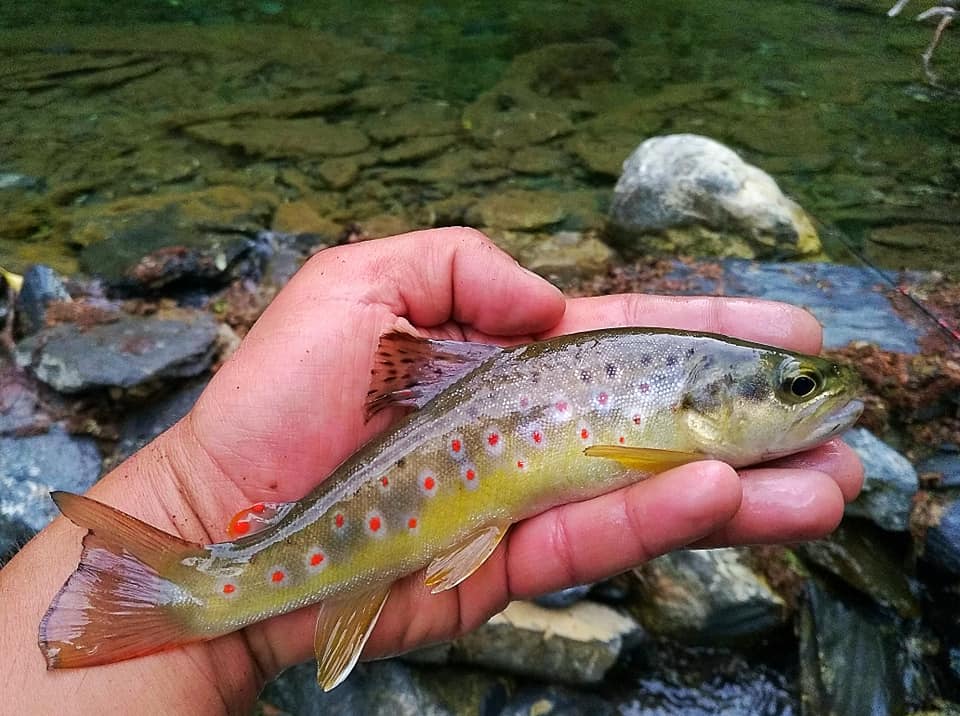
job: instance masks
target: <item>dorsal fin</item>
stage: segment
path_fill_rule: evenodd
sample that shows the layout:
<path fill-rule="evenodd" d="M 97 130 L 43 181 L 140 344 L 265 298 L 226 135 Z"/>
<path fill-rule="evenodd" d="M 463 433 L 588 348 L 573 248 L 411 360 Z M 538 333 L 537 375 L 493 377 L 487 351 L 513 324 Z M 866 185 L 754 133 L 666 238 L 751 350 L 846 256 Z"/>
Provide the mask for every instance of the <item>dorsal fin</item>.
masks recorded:
<path fill-rule="evenodd" d="M 444 340 L 425 339 L 394 329 L 381 337 L 375 360 L 365 408 L 367 419 L 388 406 L 422 407 L 438 394 L 473 370 L 487 359 L 501 351 L 500 347 L 486 344 Z"/>

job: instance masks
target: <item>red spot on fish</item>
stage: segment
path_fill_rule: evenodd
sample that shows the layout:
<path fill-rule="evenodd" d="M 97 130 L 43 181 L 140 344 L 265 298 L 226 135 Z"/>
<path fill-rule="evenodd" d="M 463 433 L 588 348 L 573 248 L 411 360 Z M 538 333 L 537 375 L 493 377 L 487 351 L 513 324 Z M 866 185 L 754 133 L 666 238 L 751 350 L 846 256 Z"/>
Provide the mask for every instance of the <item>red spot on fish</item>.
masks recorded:
<path fill-rule="evenodd" d="M 532 440 L 533 438 L 534 443 L 539 444 L 543 441 L 543 434 L 539 431 L 534 431 L 532 435 Z"/>
<path fill-rule="evenodd" d="M 499 433 L 492 433 L 488 435 L 487 440 L 488 444 L 492 447 L 496 446 L 499 441 Z"/>
<path fill-rule="evenodd" d="M 246 534 L 250 528 L 250 523 L 246 520 L 236 520 L 228 530 L 231 534 L 240 535 Z"/>
<path fill-rule="evenodd" d="M 608 393 L 602 392 L 598 394 L 597 399 L 598 404 L 602 406 L 607 404 L 609 398 Z"/>
<path fill-rule="evenodd" d="M 645 393 L 649 391 L 650 387 L 651 386 L 647 383 L 642 383 L 638 386 L 640 393 Z"/>
<path fill-rule="evenodd" d="M 417 528 L 418 522 L 417 518 L 413 517 L 410 517 L 407 522 L 408 528 L 412 530 Z"/>
<path fill-rule="evenodd" d="M 256 514 L 262 514 L 265 509 L 264 503 L 257 503 L 250 508 L 250 511 Z"/>
<path fill-rule="evenodd" d="M 321 553 L 313 553 L 310 558 L 310 562 L 311 566 L 319 566 L 324 560 L 324 555 Z"/>
<path fill-rule="evenodd" d="M 580 435 L 581 439 L 585 440 L 589 438 L 589 430 L 586 428 L 582 428 L 580 431 Z"/>
<path fill-rule="evenodd" d="M 526 409 L 529 405 L 529 399 L 525 396 L 520 398 L 519 404 L 522 409 Z"/>
<path fill-rule="evenodd" d="M 625 444 L 625 438 L 624 436 L 620 436 L 619 439 L 619 443 L 623 444 L 624 442 Z"/>
<path fill-rule="evenodd" d="M 432 476 L 428 476 L 424 479 L 423 484 L 424 488 L 429 491 L 433 490 L 435 487 L 435 481 Z"/>
<path fill-rule="evenodd" d="M 231 584 L 232 583 L 228 583 L 223 585 L 222 590 L 224 594 L 230 594 L 234 593 L 236 589 L 235 585 Z"/>
<path fill-rule="evenodd" d="M 518 460 L 516 464 L 517 464 L 517 468 L 522 470 L 525 466 L 525 464 L 522 460 Z"/>
<path fill-rule="evenodd" d="M 271 580 L 275 583 L 279 583 L 283 581 L 285 577 L 285 573 L 280 570 L 275 570 L 271 575 Z"/>
<path fill-rule="evenodd" d="M 377 532 L 381 527 L 381 520 L 379 516 L 374 516 L 369 519 L 369 527 L 372 532 Z"/>
<path fill-rule="evenodd" d="M 337 513 L 334 518 L 334 523 L 337 528 L 341 528 L 344 526 L 345 520 L 343 513 Z"/>
<path fill-rule="evenodd" d="M 452 447 L 453 452 L 458 453 L 461 451 L 461 441 L 457 439 L 454 439 L 451 444 L 451 449 Z"/>
<path fill-rule="evenodd" d="M 475 479 L 476 475 L 475 471 L 472 469 L 467 469 L 465 474 L 466 480 L 471 481 Z"/>
<path fill-rule="evenodd" d="M 642 416 L 638 415 L 634 415 L 632 418 L 632 421 L 634 424 L 639 426 L 642 422 Z"/>
<path fill-rule="evenodd" d="M 568 405 L 565 401 L 560 401 L 555 404 L 557 411 L 562 412 L 566 412 Z"/>
<path fill-rule="evenodd" d="M 380 482 L 383 487 L 387 487 L 389 484 L 389 480 L 387 476 L 384 476 L 380 478 Z"/>

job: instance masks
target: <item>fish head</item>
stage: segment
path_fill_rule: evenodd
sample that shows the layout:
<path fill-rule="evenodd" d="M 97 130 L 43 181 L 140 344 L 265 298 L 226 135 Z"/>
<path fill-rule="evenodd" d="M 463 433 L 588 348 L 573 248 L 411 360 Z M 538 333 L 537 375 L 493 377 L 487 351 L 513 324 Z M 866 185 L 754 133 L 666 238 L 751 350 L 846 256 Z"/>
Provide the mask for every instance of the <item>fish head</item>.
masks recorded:
<path fill-rule="evenodd" d="M 688 433 L 686 437 L 697 451 L 728 462 L 736 467 L 772 459 L 811 448 L 845 431 L 857 421 L 865 405 L 859 397 L 862 386 L 860 378 L 855 369 L 818 357 L 757 346 L 743 346 L 718 360 L 708 360 L 691 372 L 679 406 L 681 424 Z"/>

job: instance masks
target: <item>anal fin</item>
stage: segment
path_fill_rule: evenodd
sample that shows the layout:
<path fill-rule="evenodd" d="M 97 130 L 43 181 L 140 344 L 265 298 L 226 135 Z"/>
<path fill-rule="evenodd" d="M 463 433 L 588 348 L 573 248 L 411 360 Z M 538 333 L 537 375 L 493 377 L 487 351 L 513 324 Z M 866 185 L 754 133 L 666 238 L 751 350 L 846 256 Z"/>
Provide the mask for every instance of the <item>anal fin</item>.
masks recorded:
<path fill-rule="evenodd" d="M 364 646 L 373 630 L 389 594 L 390 585 L 379 585 L 364 591 L 325 601 L 321 605 L 316 624 L 314 646 L 317 662 L 317 681 L 324 691 L 330 691 L 344 681 L 356 664 Z"/>
<path fill-rule="evenodd" d="M 706 459 L 705 455 L 680 451 L 612 445 L 591 445 L 584 450 L 584 454 L 589 457 L 595 457 L 615 460 L 627 467 L 653 473 L 663 472 L 669 469 L 700 460 Z"/>
<path fill-rule="evenodd" d="M 435 558 L 427 568 L 425 582 L 434 594 L 453 588 L 466 579 L 486 561 L 506 534 L 509 524 L 501 525 L 497 524 L 483 528 L 472 534 L 469 538 Z"/>

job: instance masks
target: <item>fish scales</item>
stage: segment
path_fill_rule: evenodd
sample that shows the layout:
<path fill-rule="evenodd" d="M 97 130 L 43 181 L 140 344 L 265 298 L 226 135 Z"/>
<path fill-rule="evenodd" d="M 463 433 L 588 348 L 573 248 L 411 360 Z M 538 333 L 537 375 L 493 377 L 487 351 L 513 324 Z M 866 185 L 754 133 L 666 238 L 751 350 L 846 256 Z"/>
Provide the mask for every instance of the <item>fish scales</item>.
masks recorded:
<path fill-rule="evenodd" d="M 635 445 L 689 451 L 670 406 L 678 404 L 690 368 L 709 346 L 712 360 L 723 362 L 723 352 L 702 337 L 654 334 L 643 337 L 645 349 L 625 355 L 618 337 L 586 337 L 545 350 L 537 346 L 508 349 L 362 450 L 327 479 L 333 489 L 322 488 L 269 534 L 223 545 L 207 566 L 210 576 L 200 624 L 218 630 L 224 619 L 238 625 L 362 587 L 376 581 L 393 580 L 425 566 L 441 546 L 454 543 L 493 520 L 517 521 L 559 503 L 601 493 L 637 479 L 615 462 L 583 459 L 583 449 L 590 444 Z M 322 553 L 321 569 L 311 568 L 309 558 Z M 227 583 L 236 587 L 225 600 L 221 588 Z M 742 349 L 734 347 L 729 360 L 737 360 Z"/>
<path fill-rule="evenodd" d="M 427 566 L 427 584 L 439 590 L 454 586 L 482 564 L 511 524 L 556 505 L 600 495 L 678 464 L 706 458 L 723 459 L 736 467 L 805 449 L 836 435 L 855 421 L 863 405 L 855 397 L 859 384 L 853 371 L 818 358 L 714 335 L 652 329 L 623 328 L 584 333 L 506 349 L 390 335 L 383 338 L 368 406 L 409 405 L 420 407 L 359 449 L 303 500 L 282 505 L 261 530 L 236 540 L 202 547 L 185 543 L 88 499 L 59 493 L 55 498 L 65 514 L 96 536 L 98 549 L 86 549 L 80 560 L 88 572 L 103 571 L 103 589 L 91 592 L 92 580 L 73 576 L 58 594 L 41 624 L 40 644 L 51 667 L 81 666 L 136 656 L 196 639 L 210 638 L 311 603 L 323 602 L 317 629 L 318 676 L 325 689 L 340 683 L 355 662 L 394 581 Z M 108 553 L 134 558 L 118 576 Z M 147 533 L 143 543 L 122 544 L 138 531 Z M 86 605 L 79 616 L 70 611 L 77 604 Z"/>

